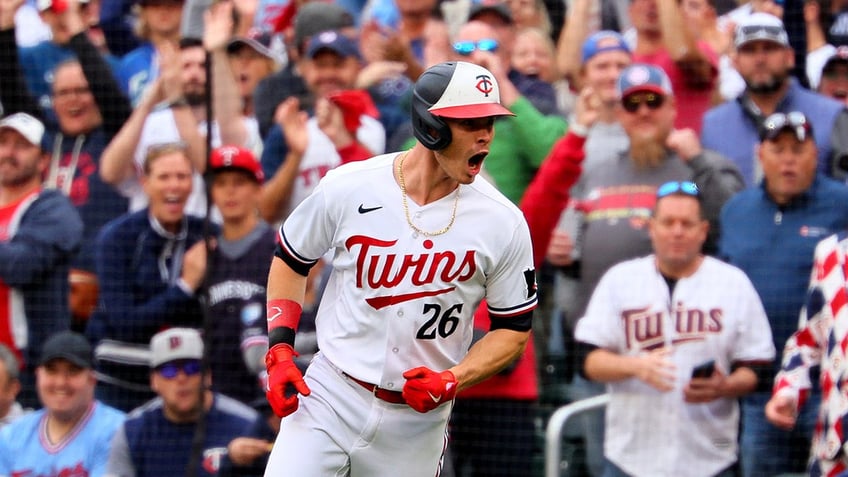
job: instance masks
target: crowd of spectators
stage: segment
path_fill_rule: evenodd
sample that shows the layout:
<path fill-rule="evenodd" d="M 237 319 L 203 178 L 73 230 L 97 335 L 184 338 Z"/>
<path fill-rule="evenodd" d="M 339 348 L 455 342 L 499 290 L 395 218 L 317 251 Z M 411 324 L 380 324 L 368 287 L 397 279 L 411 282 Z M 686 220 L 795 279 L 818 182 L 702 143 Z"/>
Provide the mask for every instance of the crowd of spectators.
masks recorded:
<path fill-rule="evenodd" d="M 523 211 L 530 227 L 542 305 L 536 313 L 534 338 L 514 366 L 458 396 L 450 429 L 455 437 L 443 475 L 534 475 L 539 463 L 543 408 L 606 392 L 628 378 L 597 367 L 598 348 L 638 355 L 651 349 L 613 349 L 618 340 L 601 335 L 599 314 L 619 313 L 592 296 L 608 270 L 623 262 L 660 252 L 651 234 L 659 186 L 670 181 L 695 184 L 704 236 L 688 242 L 743 271 L 761 300 L 777 357 L 763 366 L 727 355 L 716 377 L 747 371 L 744 389 L 721 397 L 741 400 L 738 456 L 715 468 L 748 477 L 805 471 L 812 454 L 822 469 L 839 469 L 839 453 L 822 451 L 826 424 L 816 425 L 819 404 L 835 406 L 828 387 L 798 387 L 798 359 L 781 372 L 781 351 L 789 340 L 791 353 L 811 345 L 795 335 L 800 315 L 816 323 L 820 306 L 806 294 L 818 242 L 848 228 L 848 7 L 844 0 L 531 0 L 222 0 L 4 0 L 0 2 L 0 409 L 0 426 L 16 425 L 23 433 L 0 432 L 0 472 L 87 472 L 91 475 L 171 475 L 193 464 L 204 475 L 260 475 L 278 424 L 264 400 L 266 339 L 265 288 L 278 227 L 328 171 L 343 164 L 410 147 L 415 140 L 409 109 L 413 83 L 426 68 L 444 61 L 468 61 L 490 70 L 499 84 L 501 103 L 516 115 L 498 118 L 482 174 Z M 628 460 L 605 444 L 603 412 L 577 420 L 587 475 L 627 471 Z M 296 349 L 300 368 L 318 351 L 311 322 L 331 266 L 326 258 L 310 271 Z M 782 396 L 797 390 L 807 403 L 774 401 L 771 417 L 764 412 L 778 371 Z M 82 433 L 103 448 L 74 456 Z M 679 409 L 695 406 L 677 384 Z M 771 426 L 789 405 L 798 417 Z M 488 321 L 479 312 L 474 327 L 487 332 Z M 650 392 L 669 392 L 663 383 Z"/>

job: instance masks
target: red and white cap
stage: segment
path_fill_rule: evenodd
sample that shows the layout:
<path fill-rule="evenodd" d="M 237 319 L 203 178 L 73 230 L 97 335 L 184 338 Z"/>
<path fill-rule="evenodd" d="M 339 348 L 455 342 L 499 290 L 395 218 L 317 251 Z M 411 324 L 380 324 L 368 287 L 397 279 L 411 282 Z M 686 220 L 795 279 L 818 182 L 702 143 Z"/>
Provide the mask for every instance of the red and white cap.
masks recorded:
<path fill-rule="evenodd" d="M 456 66 L 449 82 L 437 102 L 427 109 L 434 116 L 449 118 L 464 119 L 497 116 L 515 116 L 507 108 L 500 104 L 500 96 L 498 83 L 491 72 L 481 66 L 466 62 L 456 62 Z"/>
<path fill-rule="evenodd" d="M 260 185 L 264 182 L 264 174 L 260 163 L 252 152 L 244 148 L 235 146 L 228 145 L 214 149 L 210 158 L 210 169 L 214 172 L 230 169 L 236 169 L 244 171 L 253 176 Z"/>

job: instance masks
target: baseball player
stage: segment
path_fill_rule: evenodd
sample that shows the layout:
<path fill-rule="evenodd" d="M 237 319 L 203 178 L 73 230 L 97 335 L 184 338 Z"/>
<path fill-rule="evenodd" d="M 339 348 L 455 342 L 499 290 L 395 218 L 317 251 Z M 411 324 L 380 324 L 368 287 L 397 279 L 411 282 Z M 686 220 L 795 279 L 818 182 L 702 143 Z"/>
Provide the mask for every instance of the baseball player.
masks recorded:
<path fill-rule="evenodd" d="M 417 144 L 409 151 L 382 155 L 332 170 L 282 224 L 268 282 L 269 349 L 266 359 L 269 376 L 268 399 L 276 413 L 284 417 L 265 475 L 438 476 L 446 443 L 446 426 L 456 393 L 496 373 L 521 354 L 530 333 L 532 313 L 537 301 L 529 231 L 520 211 L 479 174 L 492 139 L 494 118 L 512 114 L 500 104 L 498 85 L 490 71 L 466 62 L 439 63 L 423 73 L 413 87 L 412 118 Z M 319 350 L 303 378 L 291 360 L 308 270 L 330 249 L 333 253 L 333 271 L 316 318 Z M 485 296 L 492 324 L 490 332 L 469 349 L 474 311 Z M 286 385 L 292 385 L 299 395 L 288 395 Z"/>
<path fill-rule="evenodd" d="M 606 411 L 606 429 L 604 451 L 608 461 L 604 476 L 648 475 L 661 476 L 732 476 L 737 458 L 738 397 L 754 390 L 758 386 L 757 371 L 768 370 L 775 353 L 768 321 L 755 289 L 741 270 L 700 253 L 709 226 L 703 215 L 697 186 L 691 182 L 667 182 L 658 188 L 656 205 L 648 228 L 655 254 L 619 263 L 605 274 L 594 291 L 584 317 L 577 324 L 575 336 L 587 352 L 582 370 L 589 379 L 608 383 L 611 400 Z"/>

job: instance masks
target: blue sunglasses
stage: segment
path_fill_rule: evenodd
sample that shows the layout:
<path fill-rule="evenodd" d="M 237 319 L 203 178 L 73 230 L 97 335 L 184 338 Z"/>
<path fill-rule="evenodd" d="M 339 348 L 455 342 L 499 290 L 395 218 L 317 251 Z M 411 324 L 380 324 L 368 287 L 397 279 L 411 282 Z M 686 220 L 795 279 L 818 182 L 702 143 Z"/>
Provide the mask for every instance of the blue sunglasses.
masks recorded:
<path fill-rule="evenodd" d="M 657 189 L 656 198 L 659 199 L 674 194 L 681 194 L 699 198 L 699 189 L 695 183 L 687 181 L 671 181 L 663 184 Z"/>
<path fill-rule="evenodd" d="M 483 39 L 476 42 L 472 41 L 458 41 L 453 44 L 453 48 L 455 52 L 463 56 L 469 56 L 476 50 L 491 52 L 497 51 L 499 45 L 496 39 Z"/>
<path fill-rule="evenodd" d="M 167 379 L 175 379 L 181 370 L 186 376 L 193 376 L 198 374 L 201 370 L 201 362 L 197 360 L 183 360 L 179 361 L 175 361 L 164 364 L 156 369 L 160 375 Z"/>

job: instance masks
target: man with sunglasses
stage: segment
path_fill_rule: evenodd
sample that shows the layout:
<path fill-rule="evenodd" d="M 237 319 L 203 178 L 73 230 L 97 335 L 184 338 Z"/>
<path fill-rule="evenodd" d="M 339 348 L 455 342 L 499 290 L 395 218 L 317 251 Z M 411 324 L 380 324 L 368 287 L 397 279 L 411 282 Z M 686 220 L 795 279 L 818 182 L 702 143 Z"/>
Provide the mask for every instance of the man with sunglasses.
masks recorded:
<path fill-rule="evenodd" d="M 731 54 L 734 67 L 746 82 L 745 91 L 734 101 L 728 101 L 708 111 L 704 117 L 701 138 L 704 146 L 727 156 L 737 165 L 748 187 L 756 185 L 762 176 L 756 157 L 759 130 L 767 116 L 776 112 L 801 111 L 815 125 L 814 138 L 817 148 L 818 170 L 829 176 L 845 176 L 848 166 L 848 115 L 843 104 L 802 87 L 790 74 L 795 62 L 795 54 L 781 19 L 765 13 L 753 13 L 737 25 L 734 36 L 735 51 Z"/>
<path fill-rule="evenodd" d="M 582 371 L 587 378 L 606 383 L 611 399 L 606 409 L 605 477 L 621 477 L 631 475 L 734 476 L 737 457 L 738 398 L 757 388 L 758 368 L 771 361 L 775 354 L 764 310 L 753 285 L 741 270 L 701 253 L 709 229 L 698 188 L 693 182 L 670 181 L 658 187 L 648 229 L 653 254 L 619 263 L 605 273 L 592 295 L 584 317 L 578 322 L 575 335 L 583 357 Z"/>
<path fill-rule="evenodd" d="M 196 426 L 201 418 L 206 420 L 201 452 L 203 465 L 198 465 L 193 475 L 200 477 L 216 475 L 218 467 L 230 441 L 241 434 L 257 417 L 256 411 L 246 405 L 224 395 L 209 390 L 209 376 L 202 373 L 203 341 L 198 331 L 190 328 L 172 328 L 155 334 L 150 342 L 150 382 L 158 397 L 131 413 L 113 439 L 106 475 L 115 476 L 156 477 L 170 475 L 184 475 L 191 459 Z"/>
<path fill-rule="evenodd" d="M 775 347 L 780 350 L 797 327 L 798 316 L 804 302 L 815 248 L 819 241 L 836 232 L 848 228 L 848 187 L 823 175 L 816 167 L 817 151 L 814 126 L 806 115 L 797 112 L 775 113 L 765 119 L 756 153 L 764 177 L 759 187 L 753 187 L 741 192 L 727 202 L 721 213 L 720 256 L 745 271 L 762 299 L 771 326 Z M 742 400 L 741 462 L 745 476 L 773 475 L 783 472 L 804 472 L 816 418 L 819 393 L 814 391 L 798 418 L 798 424 L 793 431 L 780 430 L 768 423 L 763 414 L 763 407 L 769 399 L 771 378 L 781 367 L 777 359 L 769 369 L 763 386 Z"/>

